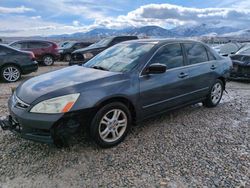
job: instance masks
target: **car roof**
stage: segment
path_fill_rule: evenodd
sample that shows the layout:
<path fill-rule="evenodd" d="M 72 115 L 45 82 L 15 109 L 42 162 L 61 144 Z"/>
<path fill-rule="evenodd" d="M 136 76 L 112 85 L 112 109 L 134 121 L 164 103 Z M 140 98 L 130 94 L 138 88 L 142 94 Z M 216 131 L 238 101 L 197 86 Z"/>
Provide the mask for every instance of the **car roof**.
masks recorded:
<path fill-rule="evenodd" d="M 180 43 L 193 42 L 204 43 L 196 40 L 184 39 L 137 39 L 139 40 L 134 40 L 122 42 L 125 43 L 141 43 L 139 42 L 146 43 L 152 43 L 159 44 L 174 43 Z"/>
<path fill-rule="evenodd" d="M 44 40 L 40 40 L 36 39 L 32 40 L 34 39 L 29 39 L 25 40 L 18 40 L 11 43 L 24 42 L 42 42 L 53 43 L 55 42 Z"/>

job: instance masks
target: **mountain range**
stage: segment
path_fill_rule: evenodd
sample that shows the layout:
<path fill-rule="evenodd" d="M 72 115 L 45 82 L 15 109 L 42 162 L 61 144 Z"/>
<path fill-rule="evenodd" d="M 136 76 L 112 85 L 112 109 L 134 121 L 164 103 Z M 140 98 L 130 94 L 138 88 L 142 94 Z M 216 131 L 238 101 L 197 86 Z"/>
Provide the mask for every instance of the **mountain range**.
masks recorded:
<path fill-rule="evenodd" d="M 57 38 L 72 39 L 70 38 L 79 39 L 102 38 L 104 37 L 122 35 L 136 35 L 142 37 L 160 38 L 177 37 L 189 37 L 212 36 L 230 36 L 234 34 L 235 33 L 239 33 L 241 29 L 239 29 L 232 27 L 225 26 L 219 27 L 212 26 L 208 24 L 199 24 L 201 25 L 187 26 L 182 26 L 171 29 L 165 29 L 161 27 L 157 26 L 132 27 L 127 28 L 123 29 L 117 29 L 98 28 L 91 30 L 87 32 L 79 32 L 71 34 L 55 35 L 49 36 L 49 38 Z M 249 32 L 249 36 L 250 34 L 250 30 L 248 30 Z"/>

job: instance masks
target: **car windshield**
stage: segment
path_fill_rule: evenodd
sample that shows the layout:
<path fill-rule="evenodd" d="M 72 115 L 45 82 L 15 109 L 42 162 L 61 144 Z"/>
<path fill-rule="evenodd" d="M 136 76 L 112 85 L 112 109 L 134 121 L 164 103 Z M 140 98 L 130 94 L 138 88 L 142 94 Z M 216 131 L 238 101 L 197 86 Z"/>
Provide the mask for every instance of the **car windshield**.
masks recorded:
<path fill-rule="evenodd" d="M 236 54 L 241 55 L 250 55 L 250 45 L 246 45 L 246 46 L 242 48 L 237 52 L 236 53 Z"/>
<path fill-rule="evenodd" d="M 66 43 L 66 44 L 61 47 L 63 48 L 70 48 L 76 43 L 74 42 L 70 42 Z"/>
<path fill-rule="evenodd" d="M 138 63 L 138 59 L 144 55 L 146 53 L 151 50 L 155 43 L 124 43 L 122 44 L 118 44 L 108 49 L 97 55 L 97 56 L 90 60 L 85 64 L 82 66 L 93 68 L 109 71 L 114 72 L 126 72 L 132 70 Z"/>
<path fill-rule="evenodd" d="M 108 46 L 108 45 L 112 40 L 112 38 L 107 38 L 100 40 L 100 41 L 95 43 L 90 46 L 91 47 L 104 47 Z"/>

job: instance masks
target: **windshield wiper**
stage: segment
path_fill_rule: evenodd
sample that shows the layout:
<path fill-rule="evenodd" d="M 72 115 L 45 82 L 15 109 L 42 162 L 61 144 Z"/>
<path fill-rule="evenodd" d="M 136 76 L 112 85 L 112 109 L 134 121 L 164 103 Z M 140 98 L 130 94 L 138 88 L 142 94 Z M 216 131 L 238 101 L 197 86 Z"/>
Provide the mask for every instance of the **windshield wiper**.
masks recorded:
<path fill-rule="evenodd" d="M 109 71 L 108 69 L 101 66 L 93 66 L 92 68 L 100 70 Z"/>

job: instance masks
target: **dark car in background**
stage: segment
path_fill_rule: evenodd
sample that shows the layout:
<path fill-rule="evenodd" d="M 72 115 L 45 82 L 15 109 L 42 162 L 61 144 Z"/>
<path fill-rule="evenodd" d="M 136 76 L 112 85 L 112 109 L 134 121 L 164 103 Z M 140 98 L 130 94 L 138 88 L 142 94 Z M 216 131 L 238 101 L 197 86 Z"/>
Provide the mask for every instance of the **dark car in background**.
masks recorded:
<path fill-rule="evenodd" d="M 60 55 L 58 51 L 58 47 L 56 43 L 48 41 L 38 40 L 22 40 L 20 41 L 16 41 L 10 44 L 9 45 L 14 48 L 27 51 L 31 51 L 34 53 L 36 60 L 40 63 L 42 63 L 47 66 L 50 66 L 54 64 L 54 61 L 58 60 L 60 57 Z"/>
<path fill-rule="evenodd" d="M 76 50 L 87 47 L 92 44 L 94 43 L 87 42 L 83 42 L 71 41 L 66 44 L 59 48 L 60 58 L 62 60 L 68 62 L 71 60 L 71 53 Z"/>
<path fill-rule="evenodd" d="M 93 44 L 86 48 L 80 49 L 73 52 L 71 56 L 71 61 L 70 59 L 69 65 L 82 64 L 86 63 L 89 60 L 104 50 L 114 45 L 125 41 L 134 40 L 138 39 L 138 37 L 136 36 L 118 36 L 114 37 L 110 37 L 100 40 L 100 41 Z"/>
<path fill-rule="evenodd" d="M 21 75 L 24 74 L 28 74 L 37 70 L 38 68 L 37 61 L 36 63 L 35 58 L 33 52 L 27 52 L 18 50 L 6 45 L 0 44 L 0 79 L 5 82 L 14 82 L 20 79 Z"/>
<path fill-rule="evenodd" d="M 0 122 L 1 127 L 5 130 L 9 129 L 27 139 L 49 143 L 64 143 L 72 134 L 77 132 L 85 126 L 96 143 L 103 147 L 112 147 L 121 142 L 126 136 L 132 123 L 141 121 L 161 113 L 195 103 L 202 102 L 205 107 L 214 107 L 218 105 L 225 89 L 226 83 L 232 63 L 230 58 L 220 56 L 206 45 L 200 42 L 185 40 L 138 40 L 129 41 L 113 46 L 102 52 L 82 66 L 72 66 L 32 78 L 18 86 L 16 90 L 9 100 L 9 105 L 10 116 Z"/>
<path fill-rule="evenodd" d="M 230 78 L 236 80 L 250 80 L 250 45 L 247 45 L 243 47 L 238 51 L 234 54 L 229 57 L 232 59 L 233 65 L 233 69 L 232 69 L 230 74 Z"/>

